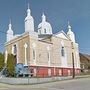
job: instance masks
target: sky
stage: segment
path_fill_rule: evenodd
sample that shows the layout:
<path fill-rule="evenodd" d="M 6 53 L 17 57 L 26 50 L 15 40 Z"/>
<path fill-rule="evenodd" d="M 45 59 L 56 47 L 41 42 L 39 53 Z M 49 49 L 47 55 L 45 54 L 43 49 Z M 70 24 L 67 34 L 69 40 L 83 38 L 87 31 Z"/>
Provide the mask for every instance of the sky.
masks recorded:
<path fill-rule="evenodd" d="M 90 0 L 0 0 L 0 52 L 4 52 L 4 46 L 6 39 L 6 33 L 8 29 L 8 25 L 11 18 L 12 23 L 12 27 L 14 32 L 14 34 L 22 34 L 24 31 L 24 20 L 26 16 L 26 11 L 29 3 L 31 11 L 31 13 L 34 19 L 35 27 L 35 31 L 37 31 L 38 24 L 41 22 L 41 18 L 43 11 L 47 18 L 47 21 L 50 22 L 51 25 L 53 29 L 53 33 L 56 33 L 62 30 L 66 33 L 68 31 L 67 28 L 68 21 L 69 21 L 72 27 L 72 31 L 75 33 L 76 41 L 79 45 L 79 49 L 81 53 L 85 53 L 90 54 Z"/>

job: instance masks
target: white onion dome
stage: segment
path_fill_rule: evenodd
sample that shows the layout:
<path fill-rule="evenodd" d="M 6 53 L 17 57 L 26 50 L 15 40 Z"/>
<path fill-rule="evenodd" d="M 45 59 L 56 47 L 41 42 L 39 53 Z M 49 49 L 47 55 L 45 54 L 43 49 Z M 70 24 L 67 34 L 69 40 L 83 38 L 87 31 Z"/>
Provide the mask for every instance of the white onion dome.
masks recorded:
<path fill-rule="evenodd" d="M 50 23 L 46 21 L 46 17 L 43 13 L 42 17 L 42 21 L 38 26 L 38 33 L 41 34 L 52 34 L 52 28 Z"/>
<path fill-rule="evenodd" d="M 11 26 L 11 22 L 10 20 L 9 27 L 9 28 L 7 32 L 8 34 L 12 34 L 13 36 L 12 24 Z"/>
<path fill-rule="evenodd" d="M 32 19 L 34 18 L 31 16 L 31 11 L 29 7 L 29 3 L 28 5 L 27 14 L 27 18 L 26 16 L 25 20 Z"/>

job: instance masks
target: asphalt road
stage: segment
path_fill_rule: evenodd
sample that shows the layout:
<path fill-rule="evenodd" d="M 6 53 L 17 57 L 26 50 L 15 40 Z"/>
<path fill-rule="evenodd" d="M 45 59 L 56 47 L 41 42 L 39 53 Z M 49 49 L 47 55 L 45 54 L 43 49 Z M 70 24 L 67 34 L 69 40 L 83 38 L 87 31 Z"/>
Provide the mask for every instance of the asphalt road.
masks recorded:
<path fill-rule="evenodd" d="M 0 84 L 0 90 L 90 90 L 90 78 L 83 78 L 79 79 L 69 80 L 54 82 L 41 84 L 31 85 L 14 85 Z"/>

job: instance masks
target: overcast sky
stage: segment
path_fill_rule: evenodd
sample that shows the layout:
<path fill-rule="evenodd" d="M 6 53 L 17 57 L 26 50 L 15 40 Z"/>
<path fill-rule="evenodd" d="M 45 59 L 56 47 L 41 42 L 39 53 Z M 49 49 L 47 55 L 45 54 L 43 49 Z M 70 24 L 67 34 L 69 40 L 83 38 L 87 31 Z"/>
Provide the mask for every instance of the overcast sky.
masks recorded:
<path fill-rule="evenodd" d="M 11 18 L 13 27 L 14 34 L 20 34 L 24 32 L 24 19 L 26 15 L 27 5 L 29 2 L 30 6 L 31 12 L 34 19 L 35 25 L 35 29 L 37 32 L 37 27 L 38 25 L 41 21 L 41 16 L 43 12 L 44 12 L 47 18 L 47 21 L 51 23 L 53 29 L 53 33 L 55 33 L 62 30 L 65 32 L 67 32 L 67 24 L 68 20 L 69 20 L 72 27 L 72 31 L 75 33 L 76 41 L 77 43 L 78 41 L 79 45 L 80 52 L 85 53 L 86 53 L 90 54 L 90 0 L 0 0 L 0 52 L 3 52 L 4 50 L 4 44 L 6 40 L 6 34 L 4 33 L 2 33 L 2 31 L 5 32 L 8 30 L 9 19 Z"/>

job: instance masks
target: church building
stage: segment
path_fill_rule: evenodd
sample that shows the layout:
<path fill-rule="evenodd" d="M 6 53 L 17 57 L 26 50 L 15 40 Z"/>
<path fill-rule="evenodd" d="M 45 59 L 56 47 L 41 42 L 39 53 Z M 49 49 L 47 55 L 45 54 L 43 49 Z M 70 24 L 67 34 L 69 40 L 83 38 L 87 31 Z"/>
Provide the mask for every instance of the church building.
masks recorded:
<path fill-rule="evenodd" d="M 33 72 L 33 76 L 65 76 L 72 75 L 73 71 L 73 67 L 75 70 L 75 74 L 79 74 L 80 72 L 80 67 L 79 50 L 78 43 L 76 43 L 75 38 L 75 36 L 72 30 L 71 26 L 68 21 L 67 30 L 69 31 L 66 33 L 63 31 L 61 31 L 55 34 L 53 34 L 52 29 L 52 27 L 50 23 L 48 22 L 44 13 L 42 15 L 42 20 L 40 24 L 38 26 L 38 32 L 35 32 L 34 23 L 34 19 L 32 15 L 31 16 L 31 11 L 29 7 L 29 5 L 27 11 L 27 16 L 26 16 L 24 21 L 25 23 L 25 29 L 24 33 L 23 33 L 19 35 L 14 35 L 13 29 L 12 28 L 12 24 L 10 20 L 9 26 L 7 32 L 5 47 L 5 63 L 7 62 L 7 58 L 8 54 L 12 54 L 14 55 L 16 64 L 22 63 L 24 66 L 25 67 L 29 67 L 29 70 Z"/>

